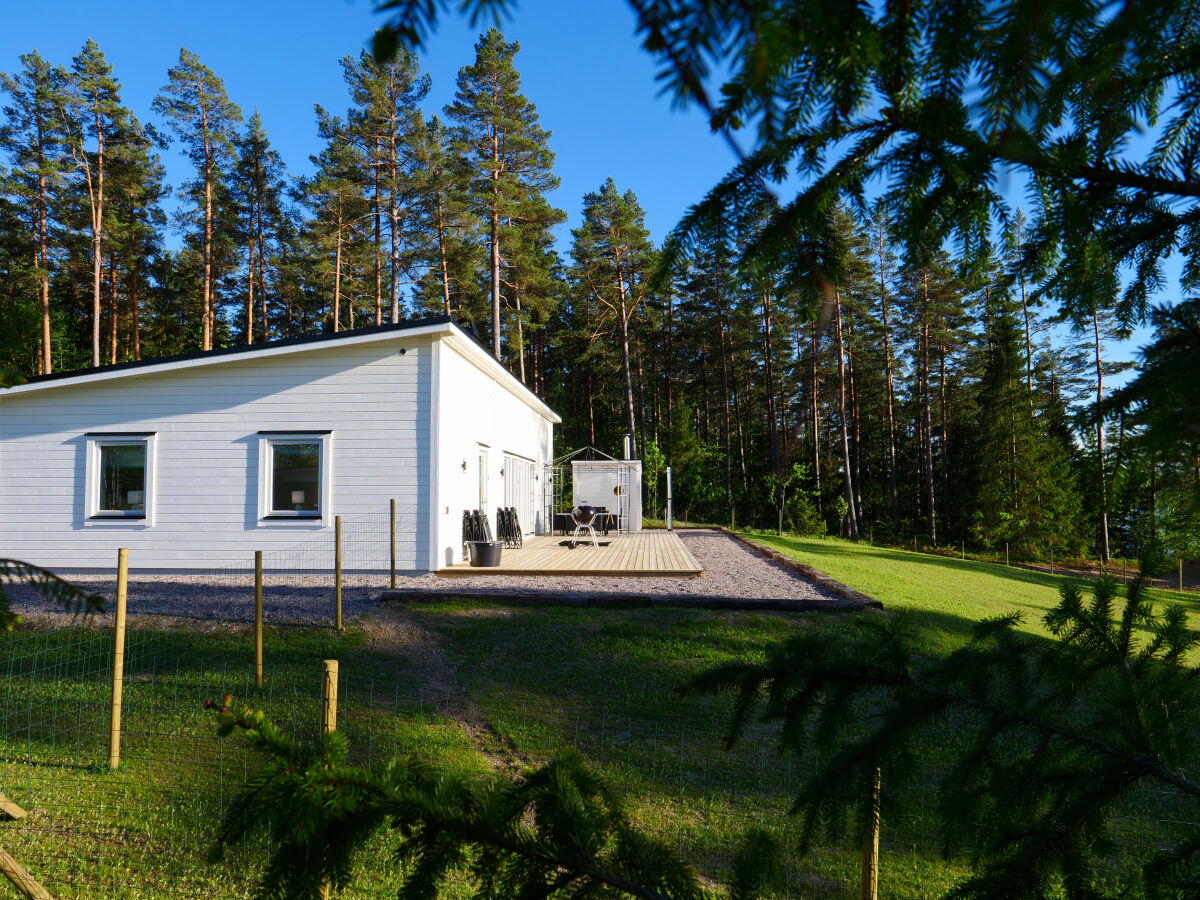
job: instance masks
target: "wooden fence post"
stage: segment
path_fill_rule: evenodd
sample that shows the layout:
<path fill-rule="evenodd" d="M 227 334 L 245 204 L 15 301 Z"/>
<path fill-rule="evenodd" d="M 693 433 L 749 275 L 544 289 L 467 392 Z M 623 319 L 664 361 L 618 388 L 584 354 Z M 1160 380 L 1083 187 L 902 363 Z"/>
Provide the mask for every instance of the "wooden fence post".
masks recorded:
<path fill-rule="evenodd" d="M 339 634 L 343 631 L 342 598 L 342 519 L 339 514 L 335 519 L 335 585 L 336 607 L 336 629 Z"/>
<path fill-rule="evenodd" d="M 881 792 L 881 773 L 877 766 L 873 774 L 862 853 L 860 877 L 860 900 L 878 900 L 878 870 Z"/>
<path fill-rule="evenodd" d="M 324 660 L 323 708 L 322 717 L 322 733 L 327 734 L 335 730 L 337 721 L 338 659 Z"/>
<path fill-rule="evenodd" d="M 255 550 L 255 668 L 256 686 L 260 691 L 263 687 L 263 554 L 262 550 Z"/>
<path fill-rule="evenodd" d="M 13 885 L 21 896 L 30 900 L 54 900 L 51 894 L 39 883 L 7 852 L 0 848 L 0 871 Z"/>
<path fill-rule="evenodd" d="M 396 499 L 391 497 L 390 502 L 390 586 L 393 591 L 396 587 Z"/>
<path fill-rule="evenodd" d="M 1005 564 L 1007 568 L 1010 565 L 1009 552 L 1009 544 L 1007 541 L 1005 547 L 1006 553 L 1005 557 L 1006 559 Z"/>
<path fill-rule="evenodd" d="M 336 729 L 337 718 L 338 660 L 334 659 L 324 660 L 323 698 L 322 715 L 322 734 L 328 734 Z M 328 900 L 330 893 L 330 882 L 326 880 L 321 883 L 320 894 L 322 900 Z"/>
<path fill-rule="evenodd" d="M 109 769 L 117 769 L 120 761 L 121 717 L 122 695 L 128 571 L 128 548 L 119 548 L 118 553 L 118 569 L 113 651 L 113 667 L 110 716 Z"/>
<path fill-rule="evenodd" d="M 1178 589 L 1181 594 L 1183 591 L 1183 575 L 1182 571 L 1183 561 L 1181 555 L 1178 561 Z"/>

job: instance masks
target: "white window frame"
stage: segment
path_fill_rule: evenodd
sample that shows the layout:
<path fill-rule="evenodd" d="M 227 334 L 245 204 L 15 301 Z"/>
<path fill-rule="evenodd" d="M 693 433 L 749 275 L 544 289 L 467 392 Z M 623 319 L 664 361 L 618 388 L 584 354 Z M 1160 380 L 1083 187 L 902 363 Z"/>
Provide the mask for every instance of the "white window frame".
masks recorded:
<path fill-rule="evenodd" d="M 119 526 L 148 527 L 154 524 L 156 492 L 155 481 L 156 434 L 151 432 L 119 433 L 105 433 L 87 433 L 85 487 L 85 525 L 90 526 Z M 101 470 L 101 448 L 107 446 L 139 446 L 145 447 L 144 491 L 143 506 L 142 512 L 102 510 L 100 506 Z"/>
<path fill-rule="evenodd" d="M 259 431 L 259 453 L 258 476 L 259 486 L 258 523 L 259 527 L 282 525 L 288 527 L 319 525 L 325 527 L 333 521 L 332 510 L 332 431 L 305 431 Z M 287 511 L 272 510 L 273 482 L 273 457 L 272 448 L 277 444 L 293 444 L 298 443 L 318 443 L 320 452 L 318 483 L 320 492 L 317 515 Z"/>

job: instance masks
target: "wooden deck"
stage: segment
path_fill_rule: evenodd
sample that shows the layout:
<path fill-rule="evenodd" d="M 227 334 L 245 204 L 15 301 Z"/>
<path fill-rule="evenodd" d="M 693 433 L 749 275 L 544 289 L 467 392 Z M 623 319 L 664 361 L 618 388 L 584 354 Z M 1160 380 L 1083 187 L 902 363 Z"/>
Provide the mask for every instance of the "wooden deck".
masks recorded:
<path fill-rule="evenodd" d="M 592 547 L 586 540 L 573 550 L 561 544 L 569 538 L 546 535 L 526 538 L 522 549 L 504 549 L 499 567 L 471 567 L 466 561 L 437 571 L 438 577 L 461 577 L 509 575 L 540 575 L 694 577 L 702 574 L 702 569 L 676 533 L 663 530 L 645 530 L 634 534 L 598 536 L 600 547 Z"/>

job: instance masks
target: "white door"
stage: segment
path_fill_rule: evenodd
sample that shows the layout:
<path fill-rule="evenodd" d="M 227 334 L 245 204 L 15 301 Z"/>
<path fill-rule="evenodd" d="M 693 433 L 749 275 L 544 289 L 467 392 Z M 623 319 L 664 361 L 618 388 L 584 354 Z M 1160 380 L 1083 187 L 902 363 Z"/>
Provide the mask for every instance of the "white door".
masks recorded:
<path fill-rule="evenodd" d="M 511 507 L 516 509 L 523 534 L 533 534 L 536 529 L 536 517 L 537 499 L 535 493 L 534 462 L 507 453 L 504 458 L 504 481 L 505 507 Z"/>
<path fill-rule="evenodd" d="M 489 500 L 488 467 L 488 449 L 484 447 L 479 447 L 477 458 L 478 488 L 478 508 L 481 513 L 492 515 L 494 511 L 490 513 L 488 508 Z"/>

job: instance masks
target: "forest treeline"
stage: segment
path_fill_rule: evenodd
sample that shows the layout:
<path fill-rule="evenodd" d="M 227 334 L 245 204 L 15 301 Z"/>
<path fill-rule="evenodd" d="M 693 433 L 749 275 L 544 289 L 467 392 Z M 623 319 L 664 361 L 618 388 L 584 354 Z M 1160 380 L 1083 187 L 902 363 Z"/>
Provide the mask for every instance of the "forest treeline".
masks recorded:
<path fill-rule="evenodd" d="M 818 258 L 834 289 L 739 264 L 767 215 L 761 200 L 746 203 L 744 219 L 662 247 L 652 244 L 634 188 L 605 180 L 582 198 L 581 217 L 560 255 L 556 229 L 567 217 L 550 199 L 558 185 L 549 135 L 522 89 L 514 44 L 494 28 L 480 38 L 441 116 L 423 112 L 431 81 L 408 50 L 386 65 L 365 53 L 343 59 L 347 108 L 314 110 L 320 149 L 309 176 L 290 177 L 257 112 L 247 117 L 216 74 L 185 48 L 145 117 L 125 106 L 114 69 L 92 40 L 65 66 L 29 52 L 0 82 L 0 364 L 37 374 L 447 314 L 475 332 L 511 371 L 564 417 L 559 449 L 591 445 L 614 452 L 631 432 L 647 472 L 647 510 L 663 511 L 665 465 L 673 467 L 676 515 L 692 520 L 835 532 L 858 538 L 1007 549 L 1016 557 L 1131 556 L 1155 541 L 1190 557 L 1200 553 L 1192 502 L 1200 485 L 1200 449 L 1183 441 L 1169 448 L 1143 441 L 1136 414 L 1110 402 L 1114 376 L 1128 366 L 1109 351 L 1129 330 L 1101 305 L 1060 315 L 1022 273 L 1024 222 L 1016 212 L 981 266 L 942 255 L 921 266 L 905 265 L 895 251 L 886 207 L 838 209 L 828 237 L 806 251 Z M 172 140 L 184 149 L 195 170 L 182 185 L 168 185 L 160 155 Z M 1162 316 L 1159 336 L 1177 326 Z"/>

